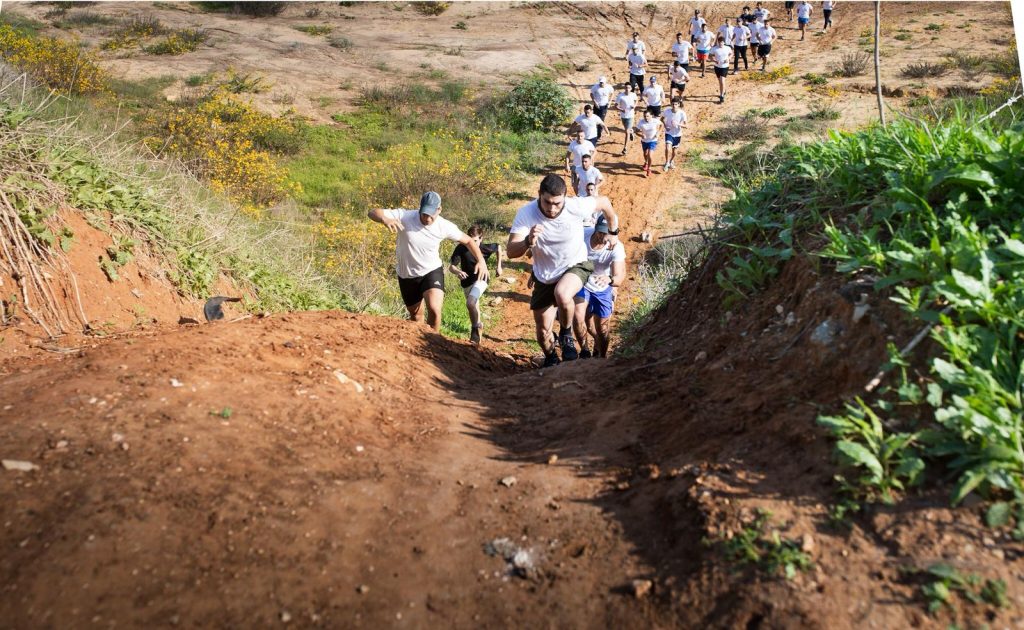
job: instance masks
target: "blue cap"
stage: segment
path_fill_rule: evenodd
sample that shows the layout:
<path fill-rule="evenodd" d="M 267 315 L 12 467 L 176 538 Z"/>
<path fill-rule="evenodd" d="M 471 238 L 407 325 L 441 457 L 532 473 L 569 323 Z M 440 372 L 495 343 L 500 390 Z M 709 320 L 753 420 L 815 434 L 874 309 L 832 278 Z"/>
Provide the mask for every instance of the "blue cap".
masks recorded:
<path fill-rule="evenodd" d="M 602 214 L 598 219 L 595 225 L 595 230 L 600 233 L 609 234 L 609 226 L 606 218 Z"/>
<path fill-rule="evenodd" d="M 430 216 L 436 215 L 441 205 L 441 198 L 439 194 L 433 191 L 427 191 L 421 198 L 419 212 Z"/>

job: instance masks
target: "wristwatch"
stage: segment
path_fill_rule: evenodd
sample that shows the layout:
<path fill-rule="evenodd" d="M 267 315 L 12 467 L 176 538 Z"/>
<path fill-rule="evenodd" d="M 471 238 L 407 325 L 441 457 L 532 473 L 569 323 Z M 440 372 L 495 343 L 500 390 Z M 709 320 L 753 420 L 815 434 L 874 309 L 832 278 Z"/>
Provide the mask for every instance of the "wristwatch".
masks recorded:
<path fill-rule="evenodd" d="M 608 231 L 608 234 L 617 236 L 619 233 L 619 229 L 611 230 L 610 228 Z"/>

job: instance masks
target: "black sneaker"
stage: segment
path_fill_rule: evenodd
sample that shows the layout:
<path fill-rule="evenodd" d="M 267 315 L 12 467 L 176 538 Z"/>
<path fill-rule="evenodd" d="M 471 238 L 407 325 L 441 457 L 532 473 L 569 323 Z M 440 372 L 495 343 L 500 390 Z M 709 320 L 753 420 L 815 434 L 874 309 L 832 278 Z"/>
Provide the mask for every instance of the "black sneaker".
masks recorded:
<path fill-rule="evenodd" d="M 545 368 L 557 366 L 560 362 L 556 352 L 552 351 L 551 355 L 546 353 L 542 368 Z"/>
<path fill-rule="evenodd" d="M 480 343 L 480 329 L 477 327 L 473 327 L 471 331 L 470 340 L 471 343 L 478 344 Z"/>
<path fill-rule="evenodd" d="M 572 361 L 577 359 L 579 355 L 575 346 L 575 342 L 571 331 L 567 331 L 563 335 L 560 343 L 562 359 L 564 361 Z"/>
<path fill-rule="evenodd" d="M 593 357 L 591 352 L 588 347 L 583 347 L 579 352 L 579 359 L 588 359 Z"/>

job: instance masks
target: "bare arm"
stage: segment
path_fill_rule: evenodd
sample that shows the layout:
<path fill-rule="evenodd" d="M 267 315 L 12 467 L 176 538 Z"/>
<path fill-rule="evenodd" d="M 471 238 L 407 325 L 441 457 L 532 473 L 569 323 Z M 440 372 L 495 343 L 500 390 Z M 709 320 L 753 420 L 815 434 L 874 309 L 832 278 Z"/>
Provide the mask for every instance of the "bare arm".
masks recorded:
<path fill-rule="evenodd" d="M 400 220 L 394 218 L 386 215 L 384 209 L 371 209 L 367 214 L 368 218 L 378 223 L 385 225 L 391 232 L 396 233 L 399 231 L 404 230 L 404 227 Z"/>
<path fill-rule="evenodd" d="M 622 286 L 626 276 L 626 265 L 625 261 L 614 261 L 611 268 L 612 273 L 610 286 L 614 287 Z"/>
<path fill-rule="evenodd" d="M 498 276 L 503 276 L 503 247 L 499 244 L 496 254 L 497 256 L 497 272 Z"/>
<path fill-rule="evenodd" d="M 533 243 L 532 241 L 533 233 L 537 226 L 536 226 L 527 234 L 510 234 L 507 244 L 507 253 L 510 260 L 524 256 Z"/>
<path fill-rule="evenodd" d="M 605 196 L 595 196 L 596 206 L 595 210 L 603 212 L 606 219 L 611 230 L 618 231 L 619 227 L 619 217 L 613 208 L 609 198 Z M 618 240 L 618 236 L 609 234 L 609 248 L 614 247 Z"/>
<path fill-rule="evenodd" d="M 490 278 L 486 263 L 482 253 L 474 239 L 463 233 L 459 242 L 467 247 L 474 256 L 477 262 L 475 269 L 478 280 L 486 281 Z"/>

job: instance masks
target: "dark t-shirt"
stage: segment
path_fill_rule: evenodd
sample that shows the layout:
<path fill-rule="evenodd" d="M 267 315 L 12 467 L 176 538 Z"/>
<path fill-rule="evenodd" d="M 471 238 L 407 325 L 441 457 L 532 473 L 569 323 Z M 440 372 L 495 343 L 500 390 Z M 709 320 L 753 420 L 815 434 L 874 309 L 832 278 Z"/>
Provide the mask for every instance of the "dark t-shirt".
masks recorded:
<path fill-rule="evenodd" d="M 471 286 L 478 280 L 478 276 L 475 270 L 477 260 L 469 249 L 465 245 L 460 243 L 453 252 L 450 263 L 454 265 L 459 265 L 462 271 L 468 274 L 467 278 L 460 281 L 461 287 L 467 287 Z M 498 251 L 498 245 L 494 243 L 480 244 L 481 253 L 484 255 L 485 263 L 490 256 Z"/>

